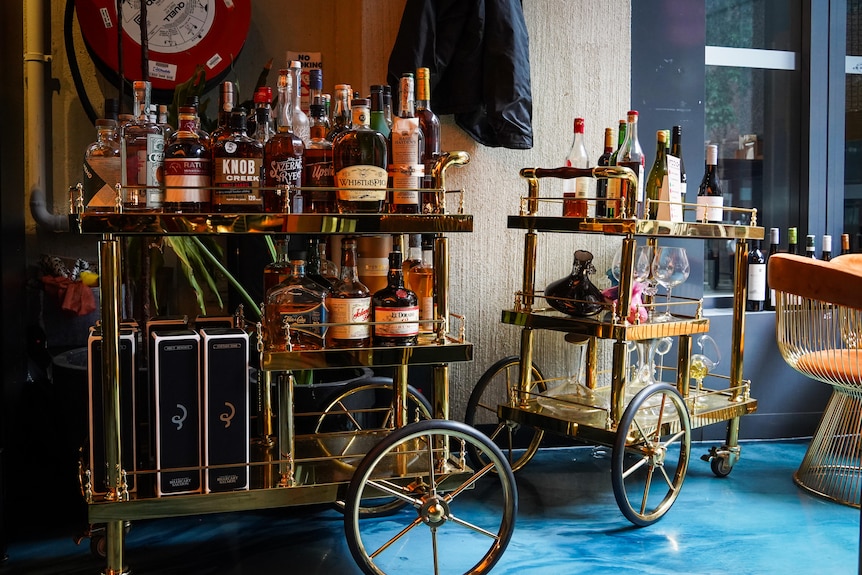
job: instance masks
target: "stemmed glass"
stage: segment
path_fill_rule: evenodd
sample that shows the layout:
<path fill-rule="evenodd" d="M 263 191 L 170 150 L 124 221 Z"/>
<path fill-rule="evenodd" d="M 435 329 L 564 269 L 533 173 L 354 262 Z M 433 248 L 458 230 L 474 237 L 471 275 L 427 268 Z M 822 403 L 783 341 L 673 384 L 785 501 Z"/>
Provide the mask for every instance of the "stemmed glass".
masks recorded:
<path fill-rule="evenodd" d="M 636 246 L 634 257 L 633 280 L 643 282 L 647 280 L 650 272 L 651 257 L 651 247 L 647 245 Z M 619 282 L 621 281 L 621 267 L 622 247 L 616 251 L 611 267 L 611 272 L 614 278 Z"/>
<path fill-rule="evenodd" d="M 657 283 L 665 287 L 667 294 L 667 304 L 666 311 L 656 316 L 650 321 L 659 322 L 673 321 L 673 317 L 670 311 L 671 292 L 672 288 L 685 282 L 689 276 L 690 270 L 689 263 L 685 249 L 681 247 L 657 247 L 652 264 L 653 277 Z"/>

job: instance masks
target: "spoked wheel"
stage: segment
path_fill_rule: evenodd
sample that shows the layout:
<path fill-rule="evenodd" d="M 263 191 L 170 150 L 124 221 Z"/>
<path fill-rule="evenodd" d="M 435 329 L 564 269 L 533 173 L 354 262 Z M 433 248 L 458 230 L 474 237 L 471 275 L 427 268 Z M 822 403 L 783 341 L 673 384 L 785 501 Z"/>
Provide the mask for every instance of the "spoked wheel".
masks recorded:
<path fill-rule="evenodd" d="M 335 394 L 330 398 L 315 425 L 314 434 L 334 434 L 323 437 L 321 443 L 330 454 L 339 456 L 342 464 L 356 466 L 366 454 L 359 440 L 361 432 L 395 429 L 394 391 L 391 383 L 383 382 L 360 382 Z M 414 387 L 408 385 L 407 396 L 408 417 L 413 421 L 430 420 L 432 408 L 426 398 Z M 364 503 L 361 507 L 362 516 L 385 516 L 403 507 L 407 503 L 395 498 L 377 498 Z M 344 501 L 339 500 L 334 502 L 334 507 L 343 513 Z"/>
<path fill-rule="evenodd" d="M 517 492 L 512 470 L 499 448 L 484 435 L 459 421 L 431 420 L 411 424 L 392 433 L 372 449 L 356 470 L 348 490 L 345 514 L 345 529 L 350 552 L 365 574 L 372 575 L 401 573 L 420 574 L 481 574 L 489 572 L 502 555 L 512 535 L 517 509 Z M 381 496 L 392 496 L 409 505 L 387 518 L 363 518 L 361 510 L 367 499 Z M 480 452 L 487 464 L 476 469 L 466 466 L 466 449 L 471 446 Z"/>
<path fill-rule="evenodd" d="M 489 436 L 505 455 L 514 472 L 519 470 L 534 456 L 542 441 L 544 430 L 522 426 L 510 421 L 501 421 L 497 414 L 497 406 L 511 403 L 512 393 L 518 386 L 520 370 L 518 356 L 509 356 L 498 361 L 487 370 L 479 380 L 469 398 L 465 414 L 465 423 Z M 547 390 L 543 375 L 533 363 L 531 375 L 532 393 L 541 393 Z M 480 450 L 467 447 L 471 462 L 478 467 L 484 466 L 487 462 Z"/>
<path fill-rule="evenodd" d="M 670 508 L 679 494 L 688 466 L 691 437 L 691 426 L 689 414 L 683 399 L 673 386 L 659 382 L 644 388 L 631 400 L 620 421 L 613 448 L 611 472 L 614 496 L 624 516 L 637 526 L 648 526 L 660 519 Z"/>

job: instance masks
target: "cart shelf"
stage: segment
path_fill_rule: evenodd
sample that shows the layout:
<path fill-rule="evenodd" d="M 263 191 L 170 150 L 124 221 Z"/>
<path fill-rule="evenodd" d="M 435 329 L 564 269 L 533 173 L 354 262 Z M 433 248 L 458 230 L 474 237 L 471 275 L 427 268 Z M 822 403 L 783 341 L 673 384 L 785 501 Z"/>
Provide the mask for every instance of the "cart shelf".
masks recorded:
<path fill-rule="evenodd" d="M 709 320 L 705 318 L 677 318 L 677 321 L 657 323 L 632 324 L 613 322 L 611 312 L 603 312 L 595 317 L 577 318 L 565 316 L 553 311 L 537 311 L 529 312 L 513 310 L 503 310 L 502 315 L 502 323 L 528 328 L 558 331 L 596 337 L 602 339 L 613 339 L 635 341 L 704 333 L 709 331 Z"/>
<path fill-rule="evenodd" d="M 527 215 L 509 215 L 507 228 L 532 230 L 544 232 L 570 232 L 612 235 L 664 236 L 669 237 L 701 239 L 714 239 L 718 238 L 735 239 L 764 239 L 764 227 L 748 226 L 718 223 L 690 222 L 676 222 L 653 220 L 561 217 Z"/>
<path fill-rule="evenodd" d="M 367 367 L 375 367 L 405 365 L 424 365 L 468 361 L 472 360 L 473 347 L 471 343 L 447 341 L 443 343 L 433 343 L 414 346 L 307 350 L 283 352 L 267 351 L 263 353 L 261 366 L 264 370 L 279 371 L 356 366 Z"/>

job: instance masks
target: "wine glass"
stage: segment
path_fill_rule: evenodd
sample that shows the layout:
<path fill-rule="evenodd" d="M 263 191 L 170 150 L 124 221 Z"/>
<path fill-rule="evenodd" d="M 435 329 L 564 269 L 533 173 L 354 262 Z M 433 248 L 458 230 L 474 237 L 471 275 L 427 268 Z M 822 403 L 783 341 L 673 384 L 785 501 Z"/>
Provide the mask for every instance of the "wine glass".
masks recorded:
<path fill-rule="evenodd" d="M 635 247 L 633 273 L 633 280 L 643 282 L 647 280 L 650 272 L 651 258 L 651 247 L 647 245 L 642 245 Z M 621 281 L 621 268 L 622 246 L 615 253 L 611 268 L 611 273 L 618 283 Z"/>
<path fill-rule="evenodd" d="M 690 268 L 685 249 L 681 247 L 657 247 L 652 264 L 653 276 L 657 283 L 665 287 L 667 294 L 667 306 L 666 311 L 656 316 L 652 321 L 657 322 L 673 321 L 673 317 L 670 311 L 670 304 L 672 288 L 685 282 L 689 276 Z"/>
<path fill-rule="evenodd" d="M 697 344 L 700 349 L 700 353 L 693 354 L 690 361 L 689 374 L 696 382 L 696 403 L 701 404 L 704 402 L 703 397 L 703 379 L 717 366 L 720 361 L 720 354 L 717 343 L 711 336 L 704 334 L 697 339 Z"/>

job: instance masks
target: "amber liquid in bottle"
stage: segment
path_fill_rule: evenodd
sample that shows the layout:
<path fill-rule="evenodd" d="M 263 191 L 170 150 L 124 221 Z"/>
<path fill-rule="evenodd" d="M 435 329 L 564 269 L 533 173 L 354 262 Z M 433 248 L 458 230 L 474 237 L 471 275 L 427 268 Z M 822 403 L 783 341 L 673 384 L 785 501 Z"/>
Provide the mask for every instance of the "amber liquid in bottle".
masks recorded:
<path fill-rule="evenodd" d="M 246 111 L 242 107 L 231 113 L 230 122 L 231 134 L 213 145 L 212 209 L 216 213 L 253 213 L 262 211 L 262 199 L 260 191 L 260 175 L 263 162 L 263 145 L 246 134 Z"/>
<path fill-rule="evenodd" d="M 302 139 L 292 131 L 292 78 L 288 71 L 284 69 L 279 71 L 278 88 L 278 122 L 277 131 L 266 143 L 264 150 L 265 171 L 264 175 L 263 210 L 270 213 L 282 213 L 302 211 L 302 207 L 295 202 L 291 205 L 289 187 L 301 186 L 304 147 Z"/>
<path fill-rule="evenodd" d="M 405 73 L 400 80 L 400 111 L 398 117 L 394 118 L 389 138 L 389 150 L 390 162 L 388 167 L 390 186 L 392 190 L 388 210 L 393 213 L 420 213 L 420 188 L 424 179 L 424 138 L 419 121 L 414 112 L 414 79 L 412 73 Z"/>
<path fill-rule="evenodd" d="M 365 99 L 354 99 L 352 105 L 353 129 L 338 135 L 333 142 L 333 167 L 337 188 L 337 205 L 339 213 L 382 213 L 386 199 L 387 173 L 387 142 L 384 136 L 369 127 L 369 101 Z"/>
<path fill-rule="evenodd" d="M 325 188 L 334 188 L 332 145 L 326 138 L 327 126 L 326 127 L 324 105 L 315 102 L 311 107 L 310 145 L 306 147 L 303 162 L 303 188 L 310 188 L 305 191 L 305 211 L 312 213 L 337 213 L 334 190 Z M 319 190 L 313 188 L 324 188 Z"/>
<path fill-rule="evenodd" d="M 422 67 L 417 69 L 416 84 L 416 108 L 415 113 L 419 120 L 420 127 L 424 136 L 424 155 L 425 171 L 422 186 L 424 188 L 430 188 L 434 185 L 432 174 L 434 163 L 441 153 L 441 127 L 439 117 L 431 110 L 430 103 L 431 98 L 430 91 L 430 72 L 428 68 Z M 440 203 L 436 192 L 421 192 L 421 212 L 426 213 L 440 213 Z"/>
<path fill-rule="evenodd" d="M 329 330 L 329 340 L 331 347 L 367 347 L 371 345 L 371 295 L 369 289 L 359 279 L 358 274 L 356 249 L 357 243 L 355 238 L 347 237 L 342 242 L 342 254 L 340 278 L 333 287 L 329 301 L 330 319 L 332 323 L 345 325 L 333 325 Z"/>
<path fill-rule="evenodd" d="M 179 130 L 174 134 L 165 150 L 164 167 L 165 193 L 164 202 L 164 211 L 178 213 L 205 213 L 211 210 L 211 191 L 209 187 L 211 183 L 211 153 L 205 144 L 201 142 L 197 132 L 197 120 L 194 108 L 182 107 L 179 111 Z"/>
<path fill-rule="evenodd" d="M 324 347 L 327 327 L 320 325 L 328 322 L 327 299 L 327 291 L 305 275 L 305 262 L 301 260 L 293 260 L 290 276 L 267 292 L 264 305 L 266 348 L 272 351 L 280 351 L 314 349 L 320 349 Z M 288 339 L 286 326 L 290 326 Z"/>
<path fill-rule="evenodd" d="M 394 251 L 389 254 L 389 264 L 388 283 L 387 287 L 375 293 L 372 299 L 374 327 L 374 345 L 387 347 L 402 346 L 411 346 L 417 344 L 419 328 L 419 312 L 418 299 L 415 293 L 405 287 L 402 266 L 402 256 L 400 252 Z"/>

